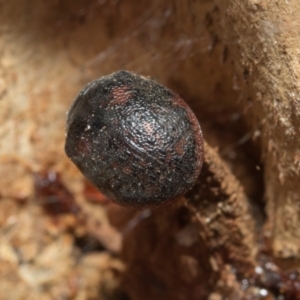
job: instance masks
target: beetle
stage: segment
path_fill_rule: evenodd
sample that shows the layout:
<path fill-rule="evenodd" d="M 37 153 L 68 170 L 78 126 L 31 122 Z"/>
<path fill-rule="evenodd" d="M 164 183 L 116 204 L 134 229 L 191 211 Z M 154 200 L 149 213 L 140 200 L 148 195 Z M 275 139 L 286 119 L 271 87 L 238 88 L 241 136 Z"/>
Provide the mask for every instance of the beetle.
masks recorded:
<path fill-rule="evenodd" d="M 201 128 L 196 117 L 186 102 L 171 90 L 152 80 L 128 71 L 119 71 L 106 76 L 102 77 L 88 84 L 78 95 L 74 101 L 67 115 L 67 130 L 65 148 L 66 154 L 91 183 L 97 187 L 102 193 L 120 205 L 140 208 L 164 204 L 176 201 L 184 195 L 195 183 L 200 173 L 203 162 L 203 140 Z"/>

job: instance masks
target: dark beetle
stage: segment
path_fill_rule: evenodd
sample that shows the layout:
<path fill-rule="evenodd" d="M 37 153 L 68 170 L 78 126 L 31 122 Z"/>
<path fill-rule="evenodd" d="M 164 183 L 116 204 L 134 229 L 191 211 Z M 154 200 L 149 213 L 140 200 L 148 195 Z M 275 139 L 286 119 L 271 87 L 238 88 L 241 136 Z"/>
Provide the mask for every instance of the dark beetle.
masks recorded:
<path fill-rule="evenodd" d="M 136 207 L 155 206 L 177 200 L 193 186 L 201 170 L 203 159 L 203 140 L 201 130 L 195 115 L 184 101 L 175 93 L 154 81 L 134 74 L 127 71 L 120 71 L 89 83 L 79 94 L 75 100 L 68 114 L 66 143 L 65 150 L 68 156 L 88 179 L 104 194 L 119 204 Z"/>

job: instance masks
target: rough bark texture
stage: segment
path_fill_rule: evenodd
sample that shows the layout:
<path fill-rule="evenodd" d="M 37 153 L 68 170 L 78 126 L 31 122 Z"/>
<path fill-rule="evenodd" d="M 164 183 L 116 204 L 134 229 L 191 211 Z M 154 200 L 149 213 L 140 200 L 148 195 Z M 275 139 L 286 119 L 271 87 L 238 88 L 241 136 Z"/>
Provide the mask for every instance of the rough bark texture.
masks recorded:
<path fill-rule="evenodd" d="M 299 133 L 300 100 L 299 87 L 299 55 L 300 45 L 299 40 L 300 18 L 299 12 L 300 6 L 299 1 L 250 1 L 242 8 L 239 1 L 233 1 L 226 7 L 221 7 L 220 11 L 228 11 L 226 19 L 238 38 L 240 55 L 240 69 L 246 77 L 247 84 L 243 86 L 248 97 L 249 103 L 252 107 L 246 119 L 251 120 L 252 127 L 257 129 L 261 135 L 262 147 L 262 157 L 265 169 L 265 189 L 266 210 L 268 218 L 265 228 L 265 236 L 270 239 L 272 249 L 275 255 L 282 258 L 300 258 L 300 234 L 299 177 L 300 173 L 299 156 L 299 141 L 297 137 Z"/>
<path fill-rule="evenodd" d="M 20 0 L 0 1 L 0 246 L 0 299 L 52 299 L 146 299 L 196 299 L 300 299 L 298 270 L 300 265 L 300 181 L 299 122 L 300 111 L 299 60 L 300 4 L 298 0 L 261 1 L 257 0 L 122 1 Z M 205 185 L 198 184 L 178 205 L 137 213 L 110 205 L 92 190 L 64 154 L 65 114 L 80 88 L 89 81 L 120 69 L 125 69 L 150 76 L 171 88 L 190 104 L 200 121 L 207 143 L 206 163 L 202 175 Z M 119 251 L 128 267 L 122 278 L 128 297 L 119 288 L 119 274 L 123 272 L 123 264 L 115 256 Z M 111 227 L 108 217 L 117 229 Z M 94 247 L 88 247 L 91 238 Z"/>

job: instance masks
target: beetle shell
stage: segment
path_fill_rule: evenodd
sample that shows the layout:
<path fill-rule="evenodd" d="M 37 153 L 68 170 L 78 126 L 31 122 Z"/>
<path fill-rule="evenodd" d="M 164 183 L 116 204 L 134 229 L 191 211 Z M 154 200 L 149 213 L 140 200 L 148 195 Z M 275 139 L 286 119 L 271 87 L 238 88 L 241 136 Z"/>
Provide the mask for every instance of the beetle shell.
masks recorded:
<path fill-rule="evenodd" d="M 175 93 L 154 81 L 127 71 L 120 71 L 89 83 L 79 94 L 70 109 L 67 120 L 67 132 L 65 150 L 67 155 L 75 164 L 92 184 L 96 186 L 101 192 L 119 204 L 127 206 L 140 207 L 154 206 L 177 200 L 193 186 L 200 172 L 203 161 L 203 140 L 200 126 L 194 114 L 186 103 Z"/>

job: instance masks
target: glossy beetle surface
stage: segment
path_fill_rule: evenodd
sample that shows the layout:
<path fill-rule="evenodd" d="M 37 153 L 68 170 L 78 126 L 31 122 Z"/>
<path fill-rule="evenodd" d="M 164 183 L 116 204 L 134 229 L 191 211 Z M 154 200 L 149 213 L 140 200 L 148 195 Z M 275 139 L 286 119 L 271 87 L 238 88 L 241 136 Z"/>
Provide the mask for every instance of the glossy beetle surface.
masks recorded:
<path fill-rule="evenodd" d="M 173 201 L 178 199 L 193 186 L 201 170 L 203 159 L 203 141 L 200 126 L 194 114 L 186 103 L 175 93 L 154 81 L 127 71 L 119 71 L 89 83 L 79 94 L 75 100 L 68 114 L 67 125 L 67 133 L 65 149 L 67 155 L 90 181 L 104 194 L 119 204 L 136 207 L 154 206 Z"/>

